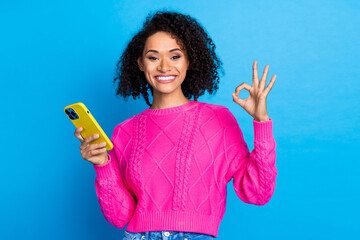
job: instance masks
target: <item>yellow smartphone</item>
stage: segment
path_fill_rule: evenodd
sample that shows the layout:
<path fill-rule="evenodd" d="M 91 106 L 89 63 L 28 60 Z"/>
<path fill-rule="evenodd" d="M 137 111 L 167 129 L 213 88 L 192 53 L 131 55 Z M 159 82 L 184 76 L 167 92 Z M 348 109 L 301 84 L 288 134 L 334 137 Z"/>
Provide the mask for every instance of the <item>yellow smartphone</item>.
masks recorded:
<path fill-rule="evenodd" d="M 106 142 L 106 149 L 110 151 L 113 147 L 112 143 L 100 126 L 87 108 L 83 103 L 79 102 L 79 103 L 72 104 L 65 107 L 64 110 L 65 113 L 74 125 L 77 128 L 82 126 L 83 130 L 80 135 L 84 138 L 94 134 L 99 134 L 99 138 L 91 142 L 90 144 L 94 144 L 102 142 Z"/>

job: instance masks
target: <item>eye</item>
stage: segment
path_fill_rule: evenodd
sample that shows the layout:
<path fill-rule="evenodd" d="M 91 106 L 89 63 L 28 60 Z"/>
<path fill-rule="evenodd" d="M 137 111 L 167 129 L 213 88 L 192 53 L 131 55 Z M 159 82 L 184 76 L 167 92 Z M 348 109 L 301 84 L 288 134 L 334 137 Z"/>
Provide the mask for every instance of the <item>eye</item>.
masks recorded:
<path fill-rule="evenodd" d="M 176 55 L 171 58 L 173 59 L 177 59 L 182 57 L 178 55 L 177 55 Z"/>
<path fill-rule="evenodd" d="M 154 57 L 150 56 L 152 57 L 148 57 L 148 59 L 152 60 L 156 60 L 158 58 Z"/>

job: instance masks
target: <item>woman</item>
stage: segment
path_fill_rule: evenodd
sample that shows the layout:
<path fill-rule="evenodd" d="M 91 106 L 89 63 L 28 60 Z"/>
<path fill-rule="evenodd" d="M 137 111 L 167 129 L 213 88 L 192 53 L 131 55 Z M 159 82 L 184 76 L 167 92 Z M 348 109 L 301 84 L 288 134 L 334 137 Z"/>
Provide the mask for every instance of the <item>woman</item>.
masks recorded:
<path fill-rule="evenodd" d="M 95 183 L 101 210 L 108 222 L 121 229 L 128 223 L 124 239 L 214 239 L 218 234 L 218 228 L 225 212 L 226 202 L 226 185 L 232 178 L 236 194 L 243 201 L 250 204 L 263 205 L 269 201 L 274 191 L 277 172 L 275 165 L 275 141 L 272 134 L 272 120 L 268 116 L 266 106 L 266 98 L 275 81 L 275 74 L 265 89 L 266 78 L 269 66 L 266 66 L 260 83 L 257 74 L 257 61 L 253 65 L 253 86 L 243 83 L 237 86 L 232 100 L 243 108 L 253 117 L 254 133 L 254 150 L 250 153 L 239 126 L 233 114 L 224 106 L 200 102 L 196 100 L 207 90 L 210 94 L 218 88 L 219 77 L 217 72 L 222 65 L 215 53 L 215 46 L 211 39 L 197 21 L 189 16 L 173 12 L 158 12 L 147 18 L 141 31 L 135 35 L 127 47 L 118 64 L 118 75 L 115 80 L 119 80 L 117 94 L 126 97 L 132 95 L 134 99 L 141 94 L 150 107 L 116 126 L 111 139 L 115 147 L 107 153 L 104 143 L 89 145 L 98 136 L 81 137 L 81 128 L 76 129 L 75 135 L 81 142 L 80 146 L 82 157 L 93 164 L 97 175 Z M 239 91 L 245 88 L 250 92 L 249 98 L 245 100 L 238 98 Z M 149 101 L 149 88 L 153 98 L 152 105 Z"/>

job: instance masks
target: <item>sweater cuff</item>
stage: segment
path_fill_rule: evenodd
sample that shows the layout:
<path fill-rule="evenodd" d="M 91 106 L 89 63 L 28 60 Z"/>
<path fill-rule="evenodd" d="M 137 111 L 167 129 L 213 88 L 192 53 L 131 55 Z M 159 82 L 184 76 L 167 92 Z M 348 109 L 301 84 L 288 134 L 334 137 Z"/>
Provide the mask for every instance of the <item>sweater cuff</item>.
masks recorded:
<path fill-rule="evenodd" d="M 259 122 L 254 119 L 253 118 L 254 135 L 254 139 L 255 141 L 262 140 L 268 140 L 273 138 L 273 122 L 271 118 L 270 117 L 268 121 L 260 122 Z"/>
<path fill-rule="evenodd" d="M 108 161 L 107 163 L 103 165 L 99 165 L 93 164 L 96 174 L 98 178 L 103 179 L 109 178 L 114 175 L 114 172 L 112 166 L 112 160 L 110 155 L 108 153 Z"/>

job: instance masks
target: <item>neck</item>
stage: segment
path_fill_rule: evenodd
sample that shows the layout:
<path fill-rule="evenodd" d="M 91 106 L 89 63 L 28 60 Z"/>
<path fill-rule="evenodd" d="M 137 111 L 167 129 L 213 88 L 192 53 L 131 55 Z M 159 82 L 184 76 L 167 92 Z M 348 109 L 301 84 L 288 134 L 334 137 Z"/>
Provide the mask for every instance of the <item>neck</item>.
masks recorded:
<path fill-rule="evenodd" d="M 182 93 L 177 95 L 161 94 L 155 94 L 153 98 L 153 102 L 151 107 L 149 108 L 152 109 L 161 109 L 174 107 L 182 105 L 186 103 L 190 102 L 190 100 L 184 96 L 182 92 L 180 92 Z"/>

